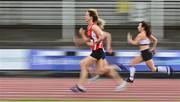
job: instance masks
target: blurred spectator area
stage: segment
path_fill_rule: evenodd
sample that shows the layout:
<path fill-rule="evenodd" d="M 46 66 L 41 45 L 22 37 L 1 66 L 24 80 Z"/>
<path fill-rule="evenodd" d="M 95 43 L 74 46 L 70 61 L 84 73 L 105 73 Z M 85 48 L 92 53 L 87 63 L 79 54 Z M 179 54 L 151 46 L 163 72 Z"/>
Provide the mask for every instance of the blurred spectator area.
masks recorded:
<path fill-rule="evenodd" d="M 74 46 L 72 41 L 73 35 L 78 33 L 78 30 L 81 25 L 85 25 L 86 23 L 84 20 L 85 11 L 90 8 L 95 8 L 99 11 L 99 16 L 105 20 L 106 22 L 105 30 L 111 32 L 113 40 L 113 45 L 115 49 L 120 49 L 127 48 L 126 37 L 126 33 L 129 31 L 134 34 L 138 34 L 137 29 L 138 22 L 143 20 L 151 23 L 154 29 L 158 29 L 162 34 L 160 38 L 160 42 L 159 46 L 163 49 L 178 49 L 180 45 L 180 33 L 179 35 L 180 29 L 180 1 L 178 0 L 1 0 L 0 3 L 0 48 L 55 48 L 63 46 Z M 63 26 L 72 26 L 70 30 L 74 32 L 68 35 L 68 39 L 63 39 Z"/>

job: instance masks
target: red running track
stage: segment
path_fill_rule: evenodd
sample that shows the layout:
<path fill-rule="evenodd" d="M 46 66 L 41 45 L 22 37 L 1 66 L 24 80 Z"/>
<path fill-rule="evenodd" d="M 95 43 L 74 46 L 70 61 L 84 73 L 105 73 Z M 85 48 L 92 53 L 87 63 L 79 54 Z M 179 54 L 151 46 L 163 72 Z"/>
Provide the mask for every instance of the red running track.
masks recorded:
<path fill-rule="evenodd" d="M 134 83 L 128 86 L 124 92 L 115 92 L 115 85 L 112 80 L 108 79 L 102 79 L 95 81 L 97 82 L 91 83 L 86 85 L 87 91 L 86 93 L 74 93 L 69 90 L 69 88 L 76 84 L 77 79 L 51 78 L 0 78 L 0 100 L 22 100 L 26 99 L 41 100 L 73 100 L 123 100 L 130 101 L 134 100 L 143 101 L 152 101 L 179 102 L 180 100 L 180 80 L 178 79 L 136 79 Z"/>

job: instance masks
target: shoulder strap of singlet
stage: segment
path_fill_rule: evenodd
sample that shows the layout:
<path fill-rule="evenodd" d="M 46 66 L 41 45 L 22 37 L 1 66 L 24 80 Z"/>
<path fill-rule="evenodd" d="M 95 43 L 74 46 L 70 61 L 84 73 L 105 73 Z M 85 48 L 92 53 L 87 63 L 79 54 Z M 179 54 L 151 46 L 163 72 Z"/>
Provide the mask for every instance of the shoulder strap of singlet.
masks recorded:
<path fill-rule="evenodd" d="M 90 26 L 88 26 L 88 30 L 92 29 L 92 27 L 94 24 L 94 23 Z"/>

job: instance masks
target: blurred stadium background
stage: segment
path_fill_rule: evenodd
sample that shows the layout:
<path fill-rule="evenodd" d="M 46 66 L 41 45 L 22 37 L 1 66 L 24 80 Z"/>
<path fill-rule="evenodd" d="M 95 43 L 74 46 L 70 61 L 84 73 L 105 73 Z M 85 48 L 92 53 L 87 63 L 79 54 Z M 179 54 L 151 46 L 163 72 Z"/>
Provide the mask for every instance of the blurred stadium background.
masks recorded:
<path fill-rule="evenodd" d="M 133 36 L 137 34 L 137 23 L 143 20 L 151 24 L 153 33 L 159 40 L 158 49 L 164 52 L 157 54 L 156 58 L 162 57 L 165 62 L 160 63 L 160 65 L 167 64 L 178 66 L 180 61 L 179 59 L 180 41 L 179 42 L 180 36 L 179 32 L 180 22 L 180 7 L 179 9 L 180 1 L 178 0 L 145 0 L 147 1 L 139 0 L 103 0 L 99 1 L 95 0 L 32 0 L 0 0 L 0 35 L 1 61 L 1 65 L 0 69 L 5 70 L 13 69 L 17 70 L 26 69 L 33 69 L 31 65 L 32 60 L 31 56 L 36 56 L 40 54 L 42 56 L 53 56 L 57 55 L 63 56 L 63 58 L 67 55 L 72 57 L 83 50 L 89 50 L 86 46 L 79 47 L 75 46 L 72 39 L 74 35 L 78 34 L 79 27 L 86 24 L 84 17 L 84 12 L 90 8 L 94 8 L 98 10 L 100 17 L 106 20 L 105 30 L 112 33 L 112 42 L 113 48 L 117 53 L 114 55 L 117 57 L 132 57 L 137 55 L 133 53 L 129 56 L 123 55 L 124 53 L 118 54 L 120 49 L 121 51 L 128 52 L 127 50 L 136 52 L 138 46 L 132 46 L 127 44 L 126 38 L 127 32 L 132 32 Z M 45 54 L 42 49 L 50 51 Z M 128 61 L 122 62 L 117 63 L 128 63 Z M 65 58 L 63 62 L 68 62 Z M 177 67 L 174 69 L 179 70 Z M 60 50 L 62 52 L 57 52 Z M 19 62 L 20 64 L 15 64 Z M 122 59 L 119 60 L 123 61 Z"/>
<path fill-rule="evenodd" d="M 143 20 L 151 24 L 153 33 L 160 39 L 158 49 L 171 49 L 171 50 L 180 48 L 179 40 L 180 36 L 179 32 L 180 20 L 179 16 L 180 14 L 179 6 L 180 4 L 179 0 L 141 0 L 102 0 L 100 1 L 94 0 L 35 0 L 1 0 L 0 3 L 0 33 L 1 37 L 0 40 L 0 44 L 1 48 L 67 48 L 74 49 L 74 45 L 72 41 L 72 36 L 77 33 L 80 25 L 85 25 L 86 23 L 84 20 L 84 12 L 89 8 L 95 8 L 98 10 L 99 14 L 107 23 L 105 29 L 113 34 L 113 49 L 135 49 L 126 43 L 126 33 L 129 31 L 136 34 L 137 32 L 137 26 L 138 22 Z"/>
<path fill-rule="evenodd" d="M 32 77 L 37 76 L 55 76 L 62 77 L 66 76 L 71 77 L 79 75 L 79 61 L 83 56 L 87 55 L 89 50 L 86 46 L 78 47 L 74 45 L 73 40 L 74 35 L 78 34 L 79 27 L 87 24 L 84 20 L 85 11 L 90 8 L 94 8 L 98 10 L 99 16 L 105 20 L 106 22 L 105 30 L 112 33 L 112 44 L 115 52 L 114 56 L 108 59 L 117 63 L 127 64 L 131 58 L 137 55 L 137 46 L 128 45 L 126 39 L 127 32 L 132 32 L 133 36 L 137 34 L 137 23 L 143 20 L 151 24 L 153 34 L 159 39 L 158 52 L 154 59 L 155 59 L 157 65 L 170 66 L 174 69 L 174 78 L 180 79 L 180 30 L 180 0 L 1 0 L 0 3 L 0 77 L 21 76 L 25 77 L 30 76 Z M 170 78 L 163 75 L 155 75 L 148 70 L 144 63 L 139 66 L 138 71 L 141 73 L 138 73 L 137 77 L 146 78 L 160 78 Z M 127 72 L 122 73 L 126 76 Z"/>

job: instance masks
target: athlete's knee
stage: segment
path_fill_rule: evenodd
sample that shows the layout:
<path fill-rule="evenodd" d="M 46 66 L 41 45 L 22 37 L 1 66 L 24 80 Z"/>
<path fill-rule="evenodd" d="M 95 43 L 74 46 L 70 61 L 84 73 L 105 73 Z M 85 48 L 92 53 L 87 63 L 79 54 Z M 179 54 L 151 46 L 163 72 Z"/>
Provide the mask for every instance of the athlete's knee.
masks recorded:
<path fill-rule="evenodd" d="M 98 70 L 98 74 L 102 75 L 106 73 L 108 71 L 104 68 L 101 68 Z"/>
<path fill-rule="evenodd" d="M 81 59 L 80 64 L 81 67 L 84 66 L 84 61 L 82 60 Z"/>
<path fill-rule="evenodd" d="M 83 60 L 82 61 L 81 59 L 80 64 L 81 69 L 88 69 L 87 62 Z"/>
<path fill-rule="evenodd" d="M 103 69 L 99 70 L 98 74 L 103 75 L 105 72 L 105 70 L 101 70 Z"/>

